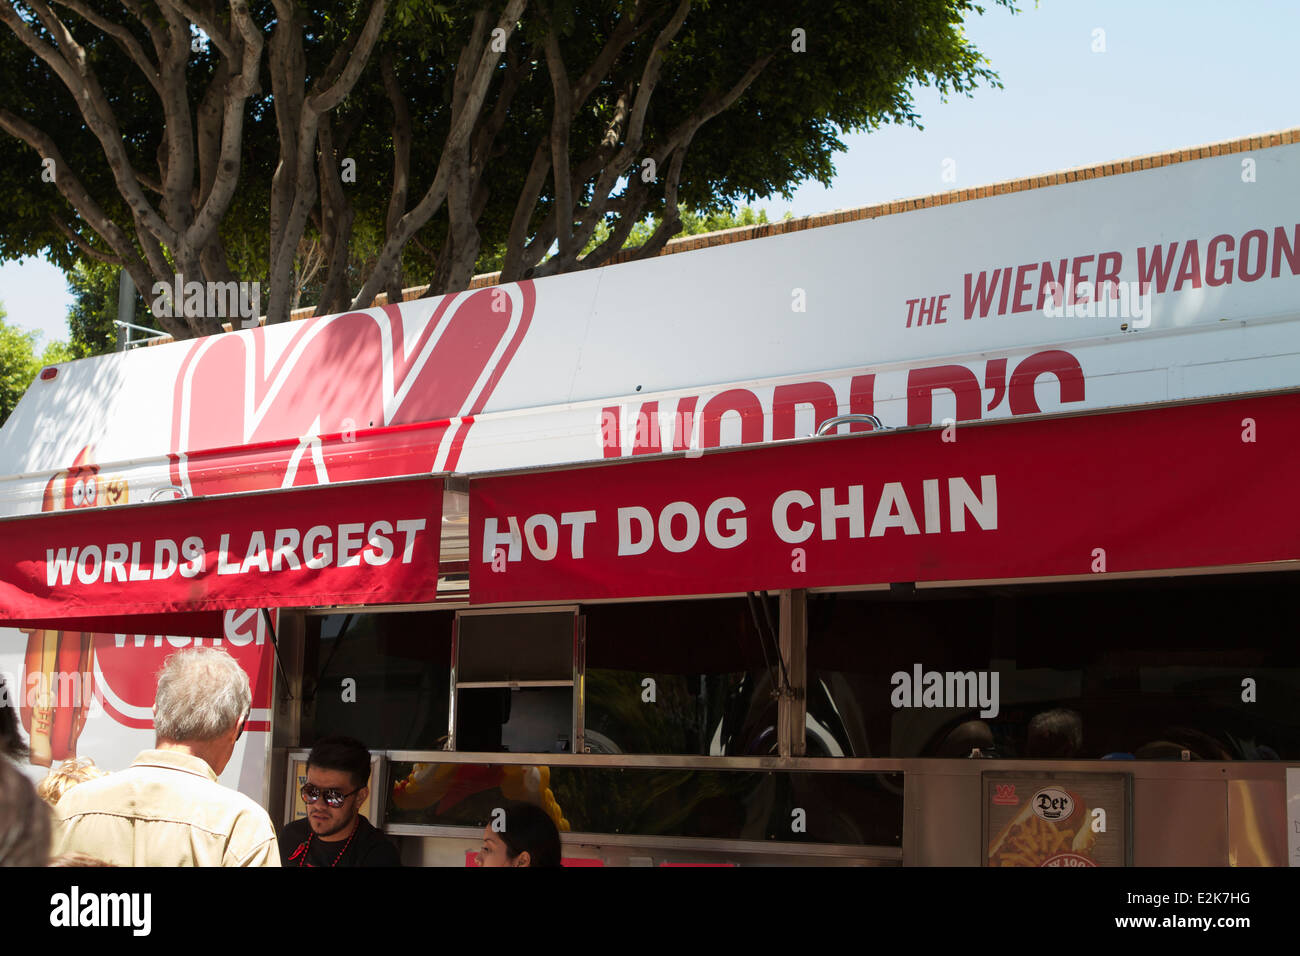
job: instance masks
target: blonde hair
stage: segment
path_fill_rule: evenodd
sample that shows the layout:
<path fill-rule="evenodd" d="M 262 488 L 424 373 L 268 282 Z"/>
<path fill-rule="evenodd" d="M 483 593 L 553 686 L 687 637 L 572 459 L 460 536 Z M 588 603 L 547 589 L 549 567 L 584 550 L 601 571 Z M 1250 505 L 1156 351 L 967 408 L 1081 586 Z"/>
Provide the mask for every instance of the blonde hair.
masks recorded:
<path fill-rule="evenodd" d="M 75 785 L 107 775 L 107 771 L 99 769 L 90 757 L 77 757 L 65 761 L 51 771 L 37 786 L 37 792 L 51 807 L 55 807 L 66 793 Z"/>

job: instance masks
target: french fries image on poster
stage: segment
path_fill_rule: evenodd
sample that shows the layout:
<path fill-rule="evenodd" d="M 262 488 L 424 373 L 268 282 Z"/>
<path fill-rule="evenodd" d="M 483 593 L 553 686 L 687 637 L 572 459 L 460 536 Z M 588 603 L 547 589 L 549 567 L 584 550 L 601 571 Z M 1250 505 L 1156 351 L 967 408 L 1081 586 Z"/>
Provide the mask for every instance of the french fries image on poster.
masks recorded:
<path fill-rule="evenodd" d="M 1001 829 L 996 838 L 991 841 L 988 852 L 989 865 L 997 867 L 1098 866 L 1093 854 L 1098 836 L 1090 826 L 1091 817 L 1088 806 L 1076 793 L 1059 787 L 1045 787 L 1038 790 Z"/>
<path fill-rule="evenodd" d="M 47 766 L 77 756 L 77 742 L 83 729 L 94 693 L 93 681 L 94 661 L 93 634 L 39 629 L 25 630 L 29 638 L 24 662 L 23 705 L 19 711 L 29 738 L 30 759 L 34 765 Z M 72 466 L 52 477 L 45 488 L 42 506 L 43 512 L 102 507 L 128 503 L 127 482 L 123 478 L 105 479 L 100 476 L 98 466 L 92 464 L 93 446 L 86 446 L 76 457 Z"/>

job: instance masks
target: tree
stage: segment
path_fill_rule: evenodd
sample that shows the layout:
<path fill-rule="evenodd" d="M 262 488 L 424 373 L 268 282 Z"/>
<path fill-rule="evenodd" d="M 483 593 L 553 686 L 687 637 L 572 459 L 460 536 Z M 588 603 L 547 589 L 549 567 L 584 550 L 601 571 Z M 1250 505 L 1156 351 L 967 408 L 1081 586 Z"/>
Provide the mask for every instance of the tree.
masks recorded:
<path fill-rule="evenodd" d="M 0 427 L 5 422 L 40 370 L 45 366 L 67 361 L 74 357 L 63 342 L 51 342 L 39 357 L 35 353 L 38 332 L 23 332 L 5 322 L 6 311 L 0 306 Z"/>
<path fill-rule="evenodd" d="M 68 348 L 73 357 L 80 358 L 112 352 L 117 346 L 118 332 L 115 322 L 118 316 L 118 296 L 122 271 L 110 265 L 89 260 L 78 260 L 67 276 L 69 288 L 75 298 L 68 314 L 69 339 Z M 129 321 L 144 328 L 152 328 L 153 320 L 139 294 L 134 297 L 134 315 Z"/>
<path fill-rule="evenodd" d="M 393 273 L 404 244 L 437 213 L 445 218 L 433 292 L 462 288 L 484 253 L 499 258 L 504 282 L 601 265 L 622 247 L 638 221 L 658 213 L 657 229 L 639 248 L 638 257 L 653 256 L 680 227 L 678 204 L 709 210 L 791 188 L 808 177 L 829 183 L 839 131 L 873 128 L 884 122 L 918 123 L 909 89 L 915 84 L 935 85 L 943 95 L 998 81 L 960 30 L 963 14 L 984 11 L 965 0 L 921 0 L 915 3 L 834 4 L 761 0 L 594 2 L 553 6 L 538 0 L 511 37 L 487 98 L 475 99 L 482 73 L 483 18 L 477 18 L 449 86 L 457 123 L 479 105 L 478 129 L 469 143 L 447 136 L 438 155 L 438 165 L 423 198 L 390 224 L 378 262 L 351 306 L 367 306 Z M 583 255 L 601 222 L 610 227 L 607 239 Z M 407 122 L 395 108 L 393 142 L 402 141 Z M 411 127 L 440 130 L 437 117 Z"/>
<path fill-rule="evenodd" d="M 246 101 L 257 91 L 263 39 L 244 0 L 232 0 L 225 23 L 211 17 L 212 3 L 192 12 L 183 0 L 162 0 L 156 6 L 127 1 L 128 23 L 114 21 L 91 0 L 65 0 L 57 5 L 71 15 L 67 24 L 45 0 L 0 3 L 0 18 L 30 55 L 25 67 L 39 89 L 62 89 L 74 102 L 81 121 L 73 126 L 83 141 L 85 129 L 93 136 L 116 192 L 95 196 L 87 186 L 95 181 L 68 162 L 45 118 L 0 107 L 0 128 L 40 153 L 44 171 L 70 207 L 54 223 L 86 256 L 127 269 L 142 291 L 177 274 L 225 279 L 217 229 L 229 210 L 238 184 Z M 173 334 L 188 336 L 221 331 L 216 316 L 158 316 Z M 140 119 L 141 113 L 126 103 L 147 91 L 157 101 L 151 114 L 156 132 L 133 140 L 122 119 Z M 191 55 L 201 50 L 196 31 L 203 29 L 221 56 L 204 56 L 192 74 Z M 156 177 L 140 162 L 152 147 Z M 42 63 L 48 73 L 41 77 L 30 58 Z M 104 166 L 97 163 L 96 176 L 103 182 Z"/>
<path fill-rule="evenodd" d="M 679 207 L 677 217 L 682 225 L 677 238 L 769 223 L 766 210 L 757 210 L 747 205 L 737 212 L 729 210 L 721 212 L 701 212 Z M 659 216 L 651 216 L 636 224 L 629 233 L 623 248 L 638 248 L 650 239 L 658 229 L 662 220 Z M 582 255 L 589 254 L 607 240 L 612 231 L 607 222 L 600 222 Z M 792 213 L 786 213 L 785 219 L 793 218 Z"/>
<path fill-rule="evenodd" d="M 127 269 L 142 292 L 180 272 L 188 279 L 266 281 L 269 322 L 283 321 L 309 285 L 319 314 L 372 304 L 378 293 L 429 280 L 435 293 L 461 289 L 486 262 L 499 261 L 505 282 L 601 265 L 628 243 L 639 223 L 655 224 L 634 255 L 653 256 L 683 225 L 681 206 L 708 213 L 792 188 L 809 177 L 828 184 L 841 132 L 919 121 L 909 91 L 919 83 L 962 95 L 998 80 L 961 31 L 964 15 L 985 12 L 970 0 L 831 2 L 818 0 L 389 0 L 298 3 L 291 0 L 0 0 L 0 18 L 19 41 L 0 48 L 0 155 L 27 176 L 13 191 L 15 213 L 0 240 L 0 255 L 52 249 L 67 268 L 73 253 Z M 184 314 L 157 320 L 178 338 L 215 332 L 221 317 Z"/>

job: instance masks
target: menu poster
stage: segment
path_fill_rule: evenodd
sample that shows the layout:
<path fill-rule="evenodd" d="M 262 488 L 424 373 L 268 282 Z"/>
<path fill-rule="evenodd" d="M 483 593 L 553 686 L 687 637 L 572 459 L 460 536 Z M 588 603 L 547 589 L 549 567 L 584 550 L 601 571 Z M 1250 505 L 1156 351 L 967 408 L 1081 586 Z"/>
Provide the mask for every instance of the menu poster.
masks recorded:
<path fill-rule="evenodd" d="M 291 755 L 289 766 L 288 821 L 298 820 L 307 816 L 307 806 L 302 799 L 301 788 L 307 781 L 307 754 L 303 753 L 299 755 Z M 383 755 L 373 755 L 371 761 L 371 772 L 368 796 L 359 811 L 374 825 L 382 828 L 384 821 L 376 819 L 375 813 L 379 810 L 378 795 L 383 786 L 382 767 Z"/>
<path fill-rule="evenodd" d="M 1131 777 L 1122 773 L 992 772 L 982 774 L 984 865 L 993 867 L 1124 866 L 1131 864 Z"/>

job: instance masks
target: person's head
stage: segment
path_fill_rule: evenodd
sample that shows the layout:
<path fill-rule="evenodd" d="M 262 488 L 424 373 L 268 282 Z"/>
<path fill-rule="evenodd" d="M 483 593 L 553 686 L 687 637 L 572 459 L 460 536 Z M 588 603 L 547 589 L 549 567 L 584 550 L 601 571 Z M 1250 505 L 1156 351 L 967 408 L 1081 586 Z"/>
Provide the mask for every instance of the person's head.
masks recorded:
<path fill-rule="evenodd" d="M 37 786 L 37 792 L 51 807 L 55 807 L 66 792 L 79 783 L 105 776 L 106 772 L 96 767 L 93 760 L 88 757 L 77 757 L 65 761 L 51 771 Z"/>
<path fill-rule="evenodd" d="M 174 744 L 186 745 L 196 755 L 204 759 L 218 775 L 225 769 L 250 711 L 251 693 L 248 676 L 231 655 L 221 648 L 193 647 L 176 652 L 167 658 L 159 674 L 154 710 L 155 733 L 159 745 Z"/>
<path fill-rule="evenodd" d="M 0 757 L 7 757 L 17 760 L 24 759 L 29 752 L 20 735 L 18 715 L 11 702 L 12 689 L 6 683 L 3 675 L 0 675 Z"/>
<path fill-rule="evenodd" d="M 539 807 L 530 803 L 512 802 L 505 805 L 502 820 L 504 827 L 499 833 L 491 823 L 484 829 L 482 846 L 479 856 L 479 865 L 485 867 L 513 866 L 520 867 L 561 867 L 561 845 L 558 831 L 551 817 Z"/>
<path fill-rule="evenodd" d="M 371 765 L 371 753 L 361 741 L 346 736 L 329 736 L 317 742 L 309 754 L 307 766 L 307 782 L 302 789 L 303 800 L 307 803 L 309 826 L 320 839 L 341 839 L 349 835 L 353 824 L 369 794 L 368 783 Z"/>
<path fill-rule="evenodd" d="M 1078 712 L 1067 709 L 1054 709 L 1038 714 L 1031 720 L 1028 731 L 1027 756 L 1033 758 L 1072 758 L 1078 756 L 1082 748 L 1082 718 Z"/>
<path fill-rule="evenodd" d="M 1232 755 L 1217 740 L 1202 732 L 1189 727 L 1174 726 L 1164 728 L 1159 735 L 1161 739 L 1147 743 L 1138 749 L 1135 755 L 1140 760 L 1202 760 L 1225 761 L 1233 759 Z"/>
<path fill-rule="evenodd" d="M 988 724 L 981 720 L 969 720 L 960 724 L 951 731 L 940 746 L 936 756 L 941 757 L 969 757 L 976 748 L 987 754 L 994 746 L 993 734 Z"/>
<path fill-rule="evenodd" d="M 40 798 L 30 780 L 10 761 L 0 759 L 0 867 L 44 866 L 49 862 L 51 847 L 51 823 L 49 807 Z"/>

